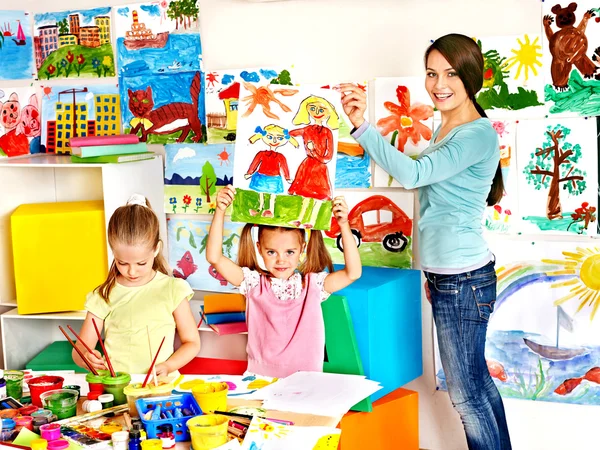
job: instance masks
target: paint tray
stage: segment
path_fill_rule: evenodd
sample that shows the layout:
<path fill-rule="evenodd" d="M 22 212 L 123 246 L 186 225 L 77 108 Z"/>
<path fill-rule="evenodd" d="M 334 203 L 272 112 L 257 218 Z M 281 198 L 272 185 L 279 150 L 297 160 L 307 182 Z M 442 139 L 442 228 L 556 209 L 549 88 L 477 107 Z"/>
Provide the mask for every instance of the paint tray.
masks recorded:
<path fill-rule="evenodd" d="M 191 393 L 182 393 L 184 394 L 159 397 L 139 398 L 136 402 L 136 406 L 144 427 L 149 438 L 156 438 L 161 431 L 159 427 L 166 424 L 172 424 L 176 442 L 186 441 L 190 441 L 191 437 L 186 423 L 191 418 L 203 414 L 200 407 Z M 187 410 L 192 413 L 180 418 L 162 418 L 158 420 L 148 420 L 144 417 L 147 412 L 155 409 L 159 404 L 162 412 L 170 411 L 174 416 L 176 407 L 182 410 Z"/>

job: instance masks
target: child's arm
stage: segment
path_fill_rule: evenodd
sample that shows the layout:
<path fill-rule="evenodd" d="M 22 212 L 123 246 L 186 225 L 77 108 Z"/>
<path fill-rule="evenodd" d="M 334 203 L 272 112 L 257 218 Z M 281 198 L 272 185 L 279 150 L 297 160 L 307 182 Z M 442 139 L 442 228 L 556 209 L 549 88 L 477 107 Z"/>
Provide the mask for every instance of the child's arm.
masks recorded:
<path fill-rule="evenodd" d="M 335 292 L 344 288 L 360 277 L 362 273 L 362 266 L 356 242 L 350 228 L 348 221 L 348 207 L 343 197 L 337 197 L 333 199 L 333 214 L 337 221 L 340 227 L 342 238 L 342 242 L 345 264 L 344 269 L 328 274 L 324 282 L 324 290 L 329 293 Z"/>
<path fill-rule="evenodd" d="M 217 206 L 209 232 L 206 253 L 207 260 L 227 281 L 235 286 L 239 286 L 243 280 L 243 273 L 241 267 L 222 254 L 223 236 L 224 218 L 226 209 L 233 201 L 235 195 L 235 191 L 233 187 L 229 185 L 218 192 L 216 201 Z"/>
<path fill-rule="evenodd" d="M 89 348 L 94 349 L 98 341 L 97 336 L 92 321 L 94 319 L 99 330 L 102 332 L 104 321 L 93 314 L 87 311 L 87 314 L 79 334 L 82 341 L 86 343 Z M 96 370 L 107 370 L 108 368 L 100 352 L 96 350 L 92 353 L 88 352 L 81 342 L 77 341 L 77 346 Z M 88 370 L 88 367 L 81 358 L 77 352 L 73 348 L 72 353 L 73 361 L 79 366 Z"/>
<path fill-rule="evenodd" d="M 200 352 L 200 342 L 199 333 L 188 300 L 184 298 L 173 313 L 179 338 L 181 342 L 181 346 L 164 362 L 156 365 L 156 372 L 157 376 L 165 376 L 179 369 L 192 360 Z"/>

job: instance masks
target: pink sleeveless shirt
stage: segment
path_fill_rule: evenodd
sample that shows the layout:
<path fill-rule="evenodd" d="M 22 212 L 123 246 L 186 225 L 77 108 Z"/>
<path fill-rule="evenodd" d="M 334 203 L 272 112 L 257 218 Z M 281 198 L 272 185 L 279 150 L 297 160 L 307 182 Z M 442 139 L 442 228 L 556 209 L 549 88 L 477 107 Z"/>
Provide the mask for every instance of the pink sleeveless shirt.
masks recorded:
<path fill-rule="evenodd" d="M 299 371 L 323 371 L 325 337 L 324 323 L 321 309 L 322 287 L 317 281 L 318 274 L 310 273 L 305 278 L 305 284 L 298 297 L 288 300 L 279 300 L 272 290 L 269 277 L 261 276 L 258 284 L 247 289 L 246 294 L 248 334 L 247 352 L 248 356 L 248 371 L 265 376 L 282 378 Z"/>

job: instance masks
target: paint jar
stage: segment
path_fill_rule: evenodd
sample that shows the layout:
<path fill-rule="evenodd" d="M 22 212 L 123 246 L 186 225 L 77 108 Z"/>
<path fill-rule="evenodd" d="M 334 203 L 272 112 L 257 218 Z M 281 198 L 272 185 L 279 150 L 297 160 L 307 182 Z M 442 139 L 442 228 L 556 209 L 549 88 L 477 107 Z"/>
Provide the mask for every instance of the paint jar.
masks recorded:
<path fill-rule="evenodd" d="M 15 417 L 16 430 L 17 432 L 21 430 L 22 428 L 26 428 L 29 430 L 33 431 L 33 418 L 30 416 L 21 416 L 16 418 Z"/>
<path fill-rule="evenodd" d="M 46 450 L 48 445 L 48 444 L 47 440 L 43 439 L 35 439 L 30 442 L 30 448 L 33 450 Z"/>
<path fill-rule="evenodd" d="M 33 428 L 33 432 L 37 434 L 41 433 L 40 432 L 40 427 L 46 424 L 48 424 L 49 420 L 47 417 L 40 416 L 38 417 L 33 417 L 33 423 L 32 421 Z"/>
<path fill-rule="evenodd" d="M 102 404 L 102 409 L 106 409 L 111 408 L 114 406 L 114 396 L 111 394 L 103 394 L 98 397 L 98 401 Z"/>
<path fill-rule="evenodd" d="M 0 378 L 0 399 L 3 399 L 7 397 L 6 388 L 6 381 L 4 378 Z"/>
<path fill-rule="evenodd" d="M 42 393 L 40 397 L 44 407 L 49 409 L 52 413 L 56 415 L 58 419 L 64 419 L 76 415 L 77 403 L 77 391 L 64 389 L 59 389 Z"/>
<path fill-rule="evenodd" d="M 18 409 L 7 409 L 3 410 L 0 410 L 0 418 L 3 419 L 12 419 L 16 417 L 20 414 Z"/>
<path fill-rule="evenodd" d="M 132 421 L 132 429 L 134 430 L 138 430 L 140 433 L 140 437 L 141 441 L 142 441 L 146 440 L 147 436 L 146 432 L 143 427 L 143 424 L 139 418 L 134 418 Z"/>
<path fill-rule="evenodd" d="M 175 441 L 175 437 L 173 433 L 173 426 L 170 424 L 166 424 L 158 426 L 159 432 L 156 437 L 162 440 L 162 447 L 164 450 L 174 448 L 176 443 Z"/>
<path fill-rule="evenodd" d="M 16 434 L 15 430 L 16 426 L 14 419 L 1 419 L 0 441 L 12 441 Z"/>
<path fill-rule="evenodd" d="M 224 411 L 227 407 L 227 401 L 228 387 L 227 383 L 221 382 L 216 382 L 214 383 L 204 383 L 196 385 L 192 387 L 192 393 L 198 404 L 204 413 L 211 413 L 215 411 Z"/>
<path fill-rule="evenodd" d="M 102 404 L 100 401 L 96 400 L 85 400 L 82 405 L 82 407 L 83 411 L 87 413 L 96 412 L 102 410 Z"/>
<path fill-rule="evenodd" d="M 89 386 L 89 392 L 100 392 L 101 395 L 104 391 L 104 388 L 102 382 L 102 378 L 111 374 L 108 370 L 99 370 L 97 376 L 90 372 L 86 376 L 86 381 Z M 89 399 L 89 394 L 88 397 Z"/>
<path fill-rule="evenodd" d="M 159 439 L 147 439 L 141 442 L 141 446 L 142 450 L 162 450 L 162 441 Z M 194 450 L 196 450 L 195 447 Z"/>
<path fill-rule="evenodd" d="M 126 396 L 129 409 L 129 413 L 131 417 L 139 417 L 136 405 L 136 400 L 140 398 L 145 398 L 151 396 L 151 392 L 149 386 L 142 387 L 142 383 L 132 383 L 125 387 L 123 391 Z"/>
<path fill-rule="evenodd" d="M 46 423 L 50 422 L 53 416 L 53 412 L 47 409 L 37 409 L 37 410 L 29 414 L 30 415 L 35 419 L 35 418 L 42 417 L 47 419 Z"/>
<path fill-rule="evenodd" d="M 113 450 L 128 450 L 128 446 L 129 434 L 127 431 L 118 431 L 111 434 L 111 437 L 113 446 Z"/>
<path fill-rule="evenodd" d="M 99 396 L 102 395 L 103 395 L 103 390 L 102 392 L 98 391 L 93 391 L 88 393 L 87 398 L 89 400 L 98 400 Z"/>
<path fill-rule="evenodd" d="M 191 437 L 192 447 L 195 450 L 207 450 L 216 448 L 228 442 L 228 426 L 229 418 L 225 416 L 216 414 L 208 414 L 194 417 L 188 420 L 187 423 Z"/>
<path fill-rule="evenodd" d="M 78 385 L 68 385 L 66 386 L 61 386 L 65 389 L 77 390 L 78 394 L 77 400 L 79 400 L 81 393 L 80 394 L 81 387 Z"/>
<path fill-rule="evenodd" d="M 48 441 L 52 441 L 60 438 L 61 434 L 60 425 L 55 423 L 50 423 L 40 426 L 40 434 L 42 438 Z"/>
<path fill-rule="evenodd" d="M 62 439 L 58 439 L 47 443 L 49 444 L 48 445 L 48 450 L 63 450 L 68 448 L 70 444 L 67 440 Z"/>
<path fill-rule="evenodd" d="M 36 406 L 41 407 L 43 406 L 40 399 L 40 395 L 45 392 L 53 390 L 61 389 L 64 381 L 64 377 L 54 376 L 39 376 L 41 377 L 36 377 L 26 380 L 30 390 L 31 399 L 31 403 Z"/>
<path fill-rule="evenodd" d="M 18 401 L 20 401 L 23 393 L 22 386 L 24 375 L 24 371 L 14 370 L 5 370 L 4 373 L 4 377 L 6 381 L 6 395 L 13 398 Z"/>
<path fill-rule="evenodd" d="M 28 405 L 21 408 L 19 408 L 19 413 L 24 416 L 29 416 L 33 413 L 37 411 L 38 411 L 38 407 L 32 405 Z"/>
<path fill-rule="evenodd" d="M 133 429 L 129 431 L 129 437 L 128 450 L 141 450 L 141 434 L 140 430 L 134 429 Z"/>
<path fill-rule="evenodd" d="M 125 387 L 129 384 L 131 380 L 131 376 L 129 374 L 122 372 L 117 372 L 116 377 L 112 377 L 109 375 L 102 378 L 103 387 L 105 392 L 114 395 L 114 406 L 125 404 L 127 400 L 126 396 L 123 391 Z"/>

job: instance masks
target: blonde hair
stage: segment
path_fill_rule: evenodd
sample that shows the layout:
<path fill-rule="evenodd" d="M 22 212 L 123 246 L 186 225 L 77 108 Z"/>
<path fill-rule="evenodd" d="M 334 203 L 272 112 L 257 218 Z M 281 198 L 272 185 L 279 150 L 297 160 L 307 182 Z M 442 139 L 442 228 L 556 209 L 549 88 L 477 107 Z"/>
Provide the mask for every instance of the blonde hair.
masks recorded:
<path fill-rule="evenodd" d="M 271 276 L 272 274 L 264 270 L 259 266 L 256 254 L 256 248 L 253 240 L 251 231 L 254 226 L 258 226 L 258 235 L 257 239 L 259 243 L 265 230 L 284 232 L 296 233 L 301 244 L 305 242 L 306 233 L 303 229 L 251 224 L 250 223 L 245 225 L 241 233 L 238 254 L 238 265 L 258 272 L 263 275 Z M 306 259 L 298 268 L 303 278 L 310 273 L 317 273 L 328 269 L 330 273 L 334 272 L 331 257 L 325 245 L 322 234 L 320 230 L 312 230 L 306 249 Z"/>
<path fill-rule="evenodd" d="M 266 134 L 268 132 L 282 136 L 286 137 L 286 138 L 294 147 L 298 148 L 299 146 L 298 142 L 294 137 L 290 136 L 288 130 L 274 124 L 270 124 L 262 128 L 258 125 L 255 130 L 255 134 L 249 138 L 250 143 L 254 144 L 258 140 L 263 138 Z"/>
<path fill-rule="evenodd" d="M 321 97 L 315 96 L 310 96 L 303 100 L 300 105 L 297 113 L 293 119 L 293 125 L 310 124 L 310 116 L 308 112 L 308 104 L 317 103 L 323 105 L 328 111 L 329 115 L 326 122 L 326 125 L 333 130 L 338 129 L 339 127 L 339 117 L 333 105 L 327 100 Z"/>
<path fill-rule="evenodd" d="M 116 209 L 109 221 L 107 233 L 109 246 L 112 248 L 119 243 L 127 245 L 134 245 L 147 244 L 151 246 L 153 250 L 158 249 L 160 243 L 159 222 L 148 200 L 144 198 L 145 202 L 145 206 L 131 202 Z M 119 272 L 113 259 L 106 281 L 95 289 L 108 304 L 110 293 L 115 285 Z M 153 262 L 153 270 L 169 275 L 169 267 L 160 250 Z"/>

